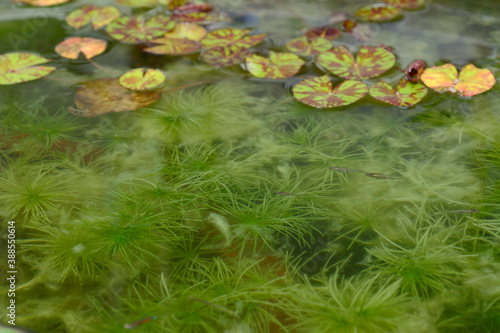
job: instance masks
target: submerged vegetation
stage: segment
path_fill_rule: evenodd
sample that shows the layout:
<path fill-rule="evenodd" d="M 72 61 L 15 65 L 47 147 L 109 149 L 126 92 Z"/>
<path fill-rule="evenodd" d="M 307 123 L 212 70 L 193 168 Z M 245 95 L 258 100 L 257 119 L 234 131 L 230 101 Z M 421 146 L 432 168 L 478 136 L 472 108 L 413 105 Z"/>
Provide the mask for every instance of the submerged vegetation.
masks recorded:
<path fill-rule="evenodd" d="M 16 325 L 28 327 L 38 332 L 196 332 L 232 333 L 319 332 L 360 333 L 496 332 L 500 330 L 500 179 L 500 98 L 498 86 L 471 98 L 432 94 L 410 110 L 382 104 L 361 102 L 334 111 L 317 110 L 294 99 L 275 82 L 245 78 L 236 66 L 217 71 L 193 58 L 160 57 L 118 44 L 98 71 L 76 61 L 58 65 L 54 80 L 28 82 L 0 90 L 0 212 L 3 235 L 7 235 L 8 221 L 16 221 Z M 158 100 L 133 112 L 108 113 L 95 117 L 82 117 L 67 110 L 73 94 L 67 84 L 97 79 L 105 69 L 122 73 L 123 62 L 153 65 L 167 73 L 166 86 Z M 497 74 L 499 66 L 488 58 L 477 63 Z M 0 302 L 9 303 L 8 285 L 3 281 Z M 422 1 L 385 1 L 390 4 L 421 5 Z M 148 0 L 141 3 L 168 5 L 169 1 Z M 418 11 L 397 11 L 397 15 L 420 15 Z M 138 1 L 122 0 L 119 5 L 135 5 Z M 124 61 L 123 50 L 129 50 L 130 59 Z M 293 8 L 293 2 L 283 1 L 285 8 Z M 390 73 L 391 84 L 400 80 Z M 371 7 L 356 14 L 360 18 Z M 264 40 L 262 34 L 251 37 Z"/>

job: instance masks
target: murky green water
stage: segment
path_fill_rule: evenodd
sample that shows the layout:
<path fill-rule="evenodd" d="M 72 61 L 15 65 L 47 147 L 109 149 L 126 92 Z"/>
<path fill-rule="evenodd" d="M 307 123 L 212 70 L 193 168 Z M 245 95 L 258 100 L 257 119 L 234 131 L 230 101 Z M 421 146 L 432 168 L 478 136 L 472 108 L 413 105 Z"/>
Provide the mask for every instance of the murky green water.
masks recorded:
<path fill-rule="evenodd" d="M 51 59 L 58 70 L 44 79 L 0 88 L 0 213 L 2 217 L 1 266 L 7 277 L 9 221 L 15 221 L 16 249 L 16 296 L 10 296 L 8 279 L 1 284 L 2 323 L 9 328 L 6 306 L 15 298 L 17 327 L 24 326 L 39 332 L 126 332 L 136 320 L 148 319 L 132 330 L 143 332 L 500 332 L 500 309 L 500 98 L 498 84 L 486 93 L 468 98 L 430 92 L 420 104 L 410 109 L 392 107 L 367 97 L 353 105 L 333 110 L 317 110 L 295 101 L 282 83 L 252 79 L 238 68 L 214 70 L 194 57 L 150 56 L 134 46 L 124 45 L 88 27 L 75 31 L 64 22 L 65 15 L 84 4 L 113 5 L 113 1 L 81 1 L 50 8 L 19 7 L 5 1 L 0 4 L 0 54 L 13 51 L 32 51 Z M 392 46 L 400 68 L 419 58 L 431 65 L 453 62 L 458 68 L 471 62 L 497 75 L 500 38 L 499 1 L 430 1 L 424 10 L 405 12 L 402 21 L 368 25 L 369 41 L 362 43 L 345 34 L 340 43 Z M 75 117 L 67 108 L 73 106 L 76 84 L 98 78 L 119 76 L 128 69 L 145 66 L 164 69 L 170 89 L 159 101 L 137 111 L 105 114 L 94 118 Z M 307 27 L 328 24 L 328 15 L 337 11 L 353 12 L 368 1 L 215 1 L 237 19 L 231 26 L 252 27 L 271 35 L 265 47 L 283 50 L 284 43 Z M 93 59 L 100 68 L 83 60 L 68 60 L 57 56 L 53 47 L 69 35 L 105 38 L 110 43 L 105 53 Z M 402 72 L 393 68 L 384 78 L 396 82 Z M 321 74 L 317 68 L 299 74 Z"/>

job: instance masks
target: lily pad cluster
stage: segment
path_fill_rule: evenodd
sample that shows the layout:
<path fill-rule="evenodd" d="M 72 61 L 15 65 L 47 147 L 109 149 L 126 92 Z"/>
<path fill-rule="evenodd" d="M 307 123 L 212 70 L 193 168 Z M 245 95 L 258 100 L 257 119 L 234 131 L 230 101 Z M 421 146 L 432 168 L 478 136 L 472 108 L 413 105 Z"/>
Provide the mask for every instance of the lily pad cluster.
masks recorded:
<path fill-rule="evenodd" d="M 385 0 L 381 3 L 361 7 L 353 15 L 343 14 L 329 25 L 308 28 L 301 36 L 291 39 L 280 49 L 254 48 L 270 37 L 264 33 L 256 33 L 249 29 L 224 26 L 210 31 L 208 24 L 218 21 L 228 21 L 228 15 L 207 3 L 178 0 L 114 0 L 118 5 L 139 8 L 157 7 L 156 9 L 139 15 L 125 15 L 115 6 L 84 5 L 66 15 L 66 23 L 77 30 L 91 24 L 93 29 L 103 31 L 118 42 L 135 45 L 145 52 L 157 55 L 181 56 L 198 54 L 200 60 L 215 68 L 234 67 L 240 66 L 255 78 L 271 80 L 283 80 L 291 78 L 302 72 L 310 73 L 319 68 L 325 74 L 315 77 L 311 75 L 293 86 L 292 93 L 298 101 L 317 108 L 329 108 L 349 105 L 369 94 L 373 99 L 399 107 L 410 107 L 421 101 L 427 94 L 426 86 L 441 94 L 445 92 L 468 97 L 487 91 L 495 84 L 495 78 L 488 69 L 479 69 L 471 64 L 465 66 L 459 74 L 454 65 L 450 64 L 425 68 L 425 62 L 418 60 L 409 65 L 404 75 L 395 86 L 383 80 L 372 80 L 392 70 L 390 77 L 393 81 L 397 57 L 390 47 L 383 45 L 374 46 L 363 45 L 356 49 L 337 42 L 343 31 L 362 41 L 362 34 L 355 29 L 364 26 L 354 21 L 391 21 L 401 16 L 404 10 L 416 10 L 425 6 L 425 0 Z M 118 78 L 101 81 L 95 80 L 79 87 L 75 102 L 77 108 L 72 110 L 75 114 L 94 116 L 106 113 L 137 109 L 158 99 L 161 94 L 160 87 L 165 80 L 165 75 L 160 69 L 146 68 L 136 68 L 125 73 Z M 24 51 L 0 55 L 0 84 L 15 84 L 40 78 L 51 73 L 57 67 L 39 66 L 51 60 Z M 106 51 L 107 44 L 106 40 L 90 37 L 68 37 L 55 46 L 55 50 L 60 56 L 74 60 L 82 56 L 94 64 L 91 59 Z M 34 6 L 51 6 L 67 2 L 63 0 L 12 0 Z"/>

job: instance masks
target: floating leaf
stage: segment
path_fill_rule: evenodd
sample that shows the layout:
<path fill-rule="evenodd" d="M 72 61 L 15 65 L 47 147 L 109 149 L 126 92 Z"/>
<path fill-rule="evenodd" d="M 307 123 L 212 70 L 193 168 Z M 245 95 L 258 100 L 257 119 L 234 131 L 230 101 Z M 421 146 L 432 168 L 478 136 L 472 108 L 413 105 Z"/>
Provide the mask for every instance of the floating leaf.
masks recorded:
<path fill-rule="evenodd" d="M 465 65 L 457 78 L 457 70 L 453 64 L 446 64 L 441 66 L 435 66 L 425 69 L 421 76 L 421 80 L 430 88 L 438 92 L 446 92 L 457 93 L 461 95 L 469 97 L 489 90 L 496 82 L 494 75 L 487 69 L 479 69 L 472 64 Z"/>
<path fill-rule="evenodd" d="M 311 28 L 306 31 L 305 35 L 308 40 L 312 40 L 318 38 L 322 38 L 331 41 L 336 39 L 340 37 L 341 33 L 341 31 L 337 28 L 329 26 L 322 26 L 324 27 L 319 27 Z"/>
<path fill-rule="evenodd" d="M 292 53 L 278 53 L 270 51 L 269 59 L 254 54 L 246 58 L 246 66 L 249 72 L 254 76 L 259 78 L 282 79 L 294 76 L 300 69 L 305 62 L 296 55 Z"/>
<path fill-rule="evenodd" d="M 301 102 L 317 108 L 328 108 L 348 105 L 355 102 L 363 97 L 367 94 L 368 90 L 367 86 L 362 82 L 354 80 L 347 80 L 338 85 L 333 90 L 333 85 L 328 76 L 322 76 L 304 80 L 293 87 L 293 96 Z"/>
<path fill-rule="evenodd" d="M 126 88 L 121 85 L 118 79 L 104 78 L 83 83 L 77 90 L 75 98 L 75 104 L 77 108 L 69 108 L 69 110 L 75 114 L 87 117 L 93 117 L 111 112 L 133 111 L 157 101 L 161 96 L 161 91 L 133 91 Z"/>
<path fill-rule="evenodd" d="M 56 69 L 55 67 L 41 66 L 35 66 L 52 61 L 35 54 L 22 52 L 14 52 L 0 55 L 0 85 L 9 85 L 34 80 L 40 78 L 49 74 Z"/>
<path fill-rule="evenodd" d="M 136 8 L 149 8 L 154 7 L 161 4 L 165 5 L 170 1 L 168 0 L 115 0 L 116 3 L 120 5 L 125 6 Z"/>
<path fill-rule="evenodd" d="M 203 47 L 208 49 L 219 46 L 226 46 L 233 45 L 248 48 L 261 42 L 266 38 L 266 34 L 253 35 L 244 37 L 251 31 L 235 28 L 225 28 L 223 29 L 216 30 L 207 34 L 206 37 L 201 40 L 201 44 Z"/>
<path fill-rule="evenodd" d="M 91 22 L 94 29 L 98 29 L 108 24 L 120 16 L 120 11 L 116 8 L 111 6 L 107 6 L 103 7 L 91 5 L 87 5 L 73 11 L 66 16 L 66 22 L 75 29 L 78 29 Z"/>
<path fill-rule="evenodd" d="M 229 45 L 227 46 L 220 46 L 211 48 L 205 51 L 202 55 L 202 59 L 207 63 L 212 66 L 220 68 L 223 67 L 227 67 L 239 64 L 244 61 L 246 57 L 250 56 L 252 54 L 248 48 L 235 45 Z"/>
<path fill-rule="evenodd" d="M 160 44 L 160 45 L 144 49 L 145 52 L 157 54 L 179 55 L 183 55 L 190 54 L 195 52 L 199 50 L 199 45 L 197 42 L 186 39 L 166 38 L 158 38 L 150 41 L 150 42 Z"/>
<path fill-rule="evenodd" d="M 177 10 L 180 7 L 185 6 L 188 2 L 188 0 L 165 0 L 168 2 L 168 6 L 167 8 L 171 11 Z"/>
<path fill-rule="evenodd" d="M 55 48 L 56 52 L 63 57 L 71 59 L 77 59 L 80 52 L 88 59 L 100 54 L 106 49 L 107 43 L 103 40 L 86 37 L 71 37 L 58 44 Z"/>
<path fill-rule="evenodd" d="M 156 37 L 161 36 L 174 28 L 175 23 L 165 16 L 155 16 L 146 21 L 145 17 L 142 15 L 131 17 L 122 16 L 115 20 L 106 27 L 106 31 L 111 37 L 124 43 L 129 43 L 133 44 L 138 43 L 144 43 Z"/>
<path fill-rule="evenodd" d="M 425 4 L 425 0 L 381 0 L 384 2 L 389 5 L 409 10 L 416 9 L 423 7 Z"/>
<path fill-rule="evenodd" d="M 391 5 L 385 4 L 375 4 L 369 5 L 363 7 L 359 9 L 355 12 L 355 16 L 362 20 L 369 21 L 377 21 L 375 22 L 384 21 L 390 21 L 395 19 L 401 15 L 401 9 L 397 7 Z"/>
<path fill-rule="evenodd" d="M 332 48 L 333 44 L 329 40 L 322 38 L 316 38 L 310 41 L 304 36 L 296 38 L 289 41 L 286 46 L 289 50 L 297 54 L 304 56 L 311 56 L 328 50 Z"/>
<path fill-rule="evenodd" d="M 150 69 L 139 68 L 128 71 L 119 78 L 120 84 L 125 87 L 132 90 L 146 90 L 151 89 L 156 87 L 165 81 L 165 77 L 164 73 L 160 70 L 154 69 Z"/>
<path fill-rule="evenodd" d="M 13 0 L 13 2 L 18 3 L 22 3 L 34 6 L 44 7 L 45 6 L 51 6 L 60 4 L 65 3 L 71 1 L 69 0 Z"/>
<path fill-rule="evenodd" d="M 412 83 L 404 78 L 399 81 L 395 91 L 395 89 L 383 80 L 370 87 L 369 94 L 376 99 L 396 106 L 407 107 L 417 104 L 427 93 L 427 89 L 422 83 Z"/>
<path fill-rule="evenodd" d="M 396 59 L 393 53 L 382 47 L 376 47 L 364 46 L 360 47 L 355 61 L 352 54 L 343 46 L 339 46 L 329 51 L 319 54 L 316 59 L 316 63 L 321 66 L 326 70 L 346 79 L 366 79 L 375 77 L 382 74 L 394 66 Z"/>
<path fill-rule="evenodd" d="M 218 14 L 211 12 L 199 12 L 185 12 L 175 13 L 171 16 L 172 20 L 182 22 L 189 22 L 194 23 L 207 24 L 227 19 L 224 15 Z"/>
<path fill-rule="evenodd" d="M 346 32 L 347 31 L 348 33 L 352 33 L 354 28 L 357 26 L 357 22 L 353 20 L 347 19 L 345 20 L 344 20 L 342 25 Z"/>
<path fill-rule="evenodd" d="M 183 39 L 187 39 L 195 41 L 199 41 L 204 38 L 207 33 L 206 29 L 203 27 L 193 23 L 177 22 L 173 30 L 164 34 L 164 37 L 171 38 Z"/>
<path fill-rule="evenodd" d="M 213 6 L 207 3 L 188 3 L 188 1 L 182 1 L 174 0 L 169 3 L 168 9 L 172 11 L 174 10 L 177 12 L 208 12 L 213 10 Z"/>

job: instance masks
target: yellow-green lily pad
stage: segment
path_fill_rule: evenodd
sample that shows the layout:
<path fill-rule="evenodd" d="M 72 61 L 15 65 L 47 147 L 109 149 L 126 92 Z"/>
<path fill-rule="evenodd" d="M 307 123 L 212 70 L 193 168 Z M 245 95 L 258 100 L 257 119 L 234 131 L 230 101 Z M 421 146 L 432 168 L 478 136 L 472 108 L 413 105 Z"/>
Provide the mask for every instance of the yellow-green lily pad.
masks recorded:
<path fill-rule="evenodd" d="M 397 7 L 408 10 L 411 10 L 418 9 L 424 6 L 426 0 L 383 0 L 384 3 Z"/>
<path fill-rule="evenodd" d="M 48 6 L 52 6 L 61 4 L 71 1 L 69 0 L 15 0 L 12 2 L 18 3 L 22 3 L 27 4 L 33 6 L 43 7 Z"/>
<path fill-rule="evenodd" d="M 243 62 L 245 58 L 251 55 L 251 53 L 249 49 L 245 47 L 234 45 L 229 45 L 227 46 L 219 46 L 211 48 L 202 53 L 202 57 L 203 61 L 212 66 L 218 68 L 227 67 L 239 64 Z"/>
<path fill-rule="evenodd" d="M 266 38 L 266 34 L 262 34 L 246 36 L 250 31 L 246 29 L 245 30 L 237 28 L 226 28 L 213 31 L 207 34 L 200 42 L 203 47 L 207 49 L 220 46 L 224 46 L 235 45 L 235 46 L 248 48 L 253 46 L 261 42 Z"/>
<path fill-rule="evenodd" d="M 0 55 L 0 85 L 6 85 L 15 84 L 38 79 L 47 75 L 56 69 L 55 67 L 43 66 L 36 66 L 45 63 L 52 61 L 32 53 L 20 52 L 14 52 Z"/>
<path fill-rule="evenodd" d="M 391 21 L 396 19 L 400 17 L 402 10 L 396 6 L 390 5 L 383 3 L 368 5 L 360 8 L 356 11 L 354 15 L 360 20 L 376 22 L 387 21 Z"/>
<path fill-rule="evenodd" d="M 194 41 L 186 39 L 170 38 L 158 38 L 150 41 L 151 43 L 160 44 L 149 48 L 144 49 L 145 52 L 157 54 L 180 55 L 184 55 L 193 53 L 199 51 L 199 44 Z"/>
<path fill-rule="evenodd" d="M 246 66 L 248 71 L 254 76 L 259 78 L 282 79 L 294 76 L 300 69 L 304 63 L 303 59 L 292 53 L 278 53 L 270 51 L 269 59 L 254 54 L 246 58 Z"/>
<path fill-rule="evenodd" d="M 355 80 L 347 80 L 338 85 L 334 89 L 330 78 L 326 75 L 304 80 L 296 84 L 293 88 L 293 94 L 296 99 L 303 103 L 316 108 L 329 108 L 343 106 L 351 104 L 357 101 L 366 95 L 368 91 L 366 84 Z"/>
<path fill-rule="evenodd" d="M 112 37 L 120 42 L 134 44 L 145 43 L 156 37 L 159 37 L 163 35 L 174 28 L 175 22 L 170 20 L 168 17 L 159 15 L 153 17 L 148 20 L 142 15 L 131 17 L 121 16 L 106 26 L 106 32 Z"/>
<path fill-rule="evenodd" d="M 361 46 L 357 54 L 356 60 L 346 47 L 340 46 L 331 50 L 319 54 L 316 58 L 316 63 L 327 71 L 346 79 L 356 79 L 361 80 L 375 77 L 384 73 L 395 65 L 396 59 L 393 53 L 382 47 Z"/>
<path fill-rule="evenodd" d="M 312 56 L 328 50 L 332 48 L 333 46 L 331 41 L 327 39 L 319 37 L 314 38 L 310 41 L 306 36 L 302 36 L 291 40 L 285 45 L 290 51 L 302 56 Z"/>
<path fill-rule="evenodd" d="M 117 8 L 110 6 L 103 6 L 105 7 L 91 5 L 87 5 L 79 8 L 73 11 L 65 17 L 66 22 L 71 26 L 76 29 L 78 29 L 90 23 L 91 23 L 94 29 L 98 29 L 108 24 L 120 16 L 120 12 Z"/>
<path fill-rule="evenodd" d="M 177 22 L 173 30 L 164 34 L 164 37 L 169 38 L 186 39 L 194 41 L 199 41 L 206 36 L 207 32 L 205 28 L 199 25 L 193 23 L 181 22 Z"/>
<path fill-rule="evenodd" d="M 456 67 L 452 64 L 447 64 L 440 66 L 435 66 L 425 69 L 420 78 L 426 86 L 438 92 L 449 92 L 469 97 L 482 93 L 492 88 L 496 81 L 494 76 L 490 70 L 486 69 L 480 69 L 471 64 L 464 66 L 459 76 Z"/>
<path fill-rule="evenodd" d="M 411 83 L 405 78 L 401 78 L 395 90 L 393 87 L 383 80 L 370 87 L 369 94 L 376 99 L 386 103 L 401 107 L 409 107 L 414 105 L 421 101 L 427 95 L 427 89 L 422 83 Z"/>
<path fill-rule="evenodd" d="M 128 71 L 119 78 L 120 84 L 125 87 L 132 90 L 139 90 L 139 91 L 152 89 L 156 87 L 165 81 L 165 77 L 164 73 L 160 70 L 154 69 L 150 69 L 139 68 Z"/>

